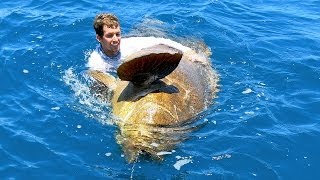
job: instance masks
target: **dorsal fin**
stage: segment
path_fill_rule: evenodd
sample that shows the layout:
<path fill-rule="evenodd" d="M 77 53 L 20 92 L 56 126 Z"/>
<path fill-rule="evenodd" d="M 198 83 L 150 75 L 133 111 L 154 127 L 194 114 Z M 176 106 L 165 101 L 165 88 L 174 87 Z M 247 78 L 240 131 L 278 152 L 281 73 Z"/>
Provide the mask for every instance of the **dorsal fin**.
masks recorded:
<path fill-rule="evenodd" d="M 172 47 L 162 44 L 157 45 L 153 46 L 146 48 L 134 53 L 125 59 L 123 63 L 119 67 L 117 70 L 117 74 L 121 80 L 130 81 L 135 85 L 139 86 L 143 86 L 147 85 L 168 75 L 177 67 L 183 55 L 182 51 Z"/>

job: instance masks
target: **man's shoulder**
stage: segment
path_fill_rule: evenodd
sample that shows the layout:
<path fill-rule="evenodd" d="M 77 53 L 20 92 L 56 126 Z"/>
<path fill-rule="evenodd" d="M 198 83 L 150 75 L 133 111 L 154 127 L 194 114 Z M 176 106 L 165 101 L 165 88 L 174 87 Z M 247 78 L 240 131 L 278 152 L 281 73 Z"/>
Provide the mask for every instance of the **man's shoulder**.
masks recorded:
<path fill-rule="evenodd" d="M 88 58 L 88 60 L 87 67 L 92 70 L 98 70 L 103 72 L 108 71 L 114 71 L 114 69 L 118 66 L 120 58 L 121 58 L 121 54 L 119 52 L 119 55 L 113 58 L 111 58 L 105 55 L 101 50 L 100 46 L 97 46 L 96 49 L 91 52 Z"/>
<path fill-rule="evenodd" d="M 105 63 L 99 52 L 99 51 L 97 48 L 91 52 L 88 58 L 87 67 L 89 67 L 91 69 L 96 70 L 100 70 L 104 71 L 105 69 Z"/>

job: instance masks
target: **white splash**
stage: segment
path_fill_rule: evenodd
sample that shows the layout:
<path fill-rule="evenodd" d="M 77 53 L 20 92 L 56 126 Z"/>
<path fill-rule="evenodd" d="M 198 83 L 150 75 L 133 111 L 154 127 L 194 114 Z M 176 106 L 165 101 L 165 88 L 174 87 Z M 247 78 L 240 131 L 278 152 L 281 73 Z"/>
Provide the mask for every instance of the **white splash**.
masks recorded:
<path fill-rule="evenodd" d="M 110 102 L 104 101 L 101 99 L 96 97 L 92 92 L 90 86 L 91 81 L 88 76 L 82 75 L 82 76 L 75 74 L 73 68 L 70 68 L 65 71 L 65 73 L 62 78 L 63 82 L 68 86 L 69 86 L 74 93 L 75 99 L 78 103 L 76 101 L 74 105 L 69 106 L 87 115 L 88 117 L 93 118 L 104 124 L 112 124 L 111 114 L 110 107 Z"/>
<path fill-rule="evenodd" d="M 192 162 L 192 160 L 190 159 L 180 159 L 182 160 L 178 160 L 173 166 L 176 168 L 174 169 L 180 170 L 182 166 L 186 165 L 187 164 Z"/>
<path fill-rule="evenodd" d="M 58 107 L 53 107 L 50 109 L 55 110 L 60 110 L 60 107 L 56 106 Z"/>
<path fill-rule="evenodd" d="M 157 153 L 158 156 L 172 154 L 172 152 L 171 152 L 162 151 Z"/>
<path fill-rule="evenodd" d="M 246 115 L 254 115 L 254 112 L 252 111 L 248 111 L 244 112 Z"/>
<path fill-rule="evenodd" d="M 131 37 L 129 38 L 124 38 L 120 41 L 122 41 L 121 46 L 121 53 L 123 57 L 121 58 L 124 58 L 130 55 L 135 52 L 140 50 L 144 48 L 150 47 L 158 44 L 162 44 L 170 46 L 178 49 L 184 52 L 191 50 L 189 47 L 184 46 L 181 44 L 177 42 L 173 41 L 169 39 L 152 37 Z"/>
<path fill-rule="evenodd" d="M 158 143 L 152 142 L 154 143 L 149 144 L 154 147 L 158 147 L 160 145 Z"/>
<path fill-rule="evenodd" d="M 248 94 L 254 92 L 249 88 L 248 88 L 241 93 L 243 94 Z"/>
<path fill-rule="evenodd" d="M 221 155 L 212 157 L 213 160 L 219 160 L 231 158 L 231 155 L 229 154 L 225 154 Z"/>

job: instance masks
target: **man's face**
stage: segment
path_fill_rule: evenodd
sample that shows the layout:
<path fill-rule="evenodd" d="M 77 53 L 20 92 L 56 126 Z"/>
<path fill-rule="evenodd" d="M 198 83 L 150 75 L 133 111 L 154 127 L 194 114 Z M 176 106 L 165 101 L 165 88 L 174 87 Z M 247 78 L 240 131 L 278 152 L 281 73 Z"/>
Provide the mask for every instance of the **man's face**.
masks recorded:
<path fill-rule="evenodd" d="M 114 56 L 118 53 L 120 49 L 121 35 L 120 29 L 119 25 L 117 28 L 110 28 L 104 25 L 103 30 L 104 33 L 102 37 L 98 35 L 96 35 L 97 40 L 101 43 L 104 53 L 108 55 L 109 56 Z"/>

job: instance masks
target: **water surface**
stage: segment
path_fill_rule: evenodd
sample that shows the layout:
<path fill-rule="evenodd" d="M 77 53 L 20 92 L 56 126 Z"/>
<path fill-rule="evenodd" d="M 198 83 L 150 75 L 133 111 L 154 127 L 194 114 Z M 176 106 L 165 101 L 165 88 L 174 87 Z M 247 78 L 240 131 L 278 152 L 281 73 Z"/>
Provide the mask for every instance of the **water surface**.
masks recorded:
<path fill-rule="evenodd" d="M 7 179 L 42 179 L 48 177 L 54 179 L 76 178 L 163 179 L 316 179 L 320 177 L 319 169 L 320 129 L 319 121 L 320 81 L 320 1 L 315 0 L 301 1 L 238 0 L 233 2 L 223 0 L 169 1 L 124 1 L 120 2 L 90 1 L 64 1 L 40 0 L 12 1 L 4 0 L 0 6 L 0 75 L 1 79 L 0 94 L 0 177 Z M 212 106 L 206 110 L 200 120 L 209 120 L 204 127 L 190 135 L 190 139 L 179 145 L 172 154 L 166 155 L 164 162 L 156 162 L 146 158 L 141 158 L 134 164 L 127 163 L 114 136 L 117 129 L 110 121 L 110 107 L 108 103 L 100 101 L 92 97 L 89 92 L 89 81 L 85 75 L 87 55 L 96 47 L 95 35 L 92 26 L 93 19 L 96 14 L 103 11 L 116 13 L 121 20 L 123 36 L 144 35 L 154 35 L 173 39 L 195 48 L 203 49 L 210 47 L 212 54 L 209 59 L 220 76 L 220 91 Z"/>

